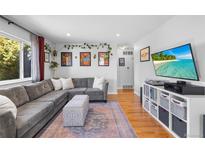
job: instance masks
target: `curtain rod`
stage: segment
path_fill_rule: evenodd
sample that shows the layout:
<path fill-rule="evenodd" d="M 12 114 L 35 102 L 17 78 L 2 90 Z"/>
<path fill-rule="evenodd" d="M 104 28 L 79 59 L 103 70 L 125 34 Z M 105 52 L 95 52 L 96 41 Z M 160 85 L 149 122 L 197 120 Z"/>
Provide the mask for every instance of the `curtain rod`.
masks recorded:
<path fill-rule="evenodd" d="M 8 22 L 8 25 L 12 24 L 28 32 L 37 36 L 38 36 L 38 35 L 23 27 L 19 25 L 7 18 L 2 15 L 0 15 L 0 17 Z"/>

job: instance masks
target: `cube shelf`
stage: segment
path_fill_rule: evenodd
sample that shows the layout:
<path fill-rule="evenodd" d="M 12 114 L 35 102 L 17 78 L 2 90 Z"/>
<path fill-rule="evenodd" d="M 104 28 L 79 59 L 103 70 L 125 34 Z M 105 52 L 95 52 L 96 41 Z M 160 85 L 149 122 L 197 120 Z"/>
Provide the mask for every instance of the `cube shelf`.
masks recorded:
<path fill-rule="evenodd" d="M 165 128 L 172 134 L 176 137 L 190 138 L 191 137 L 195 138 L 198 137 L 203 137 L 203 119 L 202 117 L 204 113 L 205 115 L 205 95 L 181 95 L 164 89 L 164 87 L 160 86 L 153 86 L 146 83 L 144 83 L 143 86 L 143 108 L 154 118 Z"/>

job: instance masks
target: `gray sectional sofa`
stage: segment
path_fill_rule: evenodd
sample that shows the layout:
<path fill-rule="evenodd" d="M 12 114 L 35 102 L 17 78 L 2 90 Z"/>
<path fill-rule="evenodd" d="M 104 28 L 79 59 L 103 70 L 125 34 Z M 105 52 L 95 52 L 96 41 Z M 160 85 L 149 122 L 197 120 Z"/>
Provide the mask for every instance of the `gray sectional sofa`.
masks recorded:
<path fill-rule="evenodd" d="M 50 79 L 35 83 L 30 84 L 25 86 L 19 86 L 7 89 L 0 89 L 0 95 L 6 96 L 12 100 L 15 104 L 17 108 L 17 119 L 14 118 L 11 112 L 6 111 L 0 114 L 0 137 L 34 137 L 53 117 L 74 95 L 80 94 L 84 94 L 89 95 L 90 101 L 105 102 L 107 101 L 108 82 L 105 82 L 103 90 L 92 88 L 94 80 L 94 78 L 74 78 L 73 80 L 74 88 L 67 90 L 61 90 L 55 91 L 52 83 Z"/>

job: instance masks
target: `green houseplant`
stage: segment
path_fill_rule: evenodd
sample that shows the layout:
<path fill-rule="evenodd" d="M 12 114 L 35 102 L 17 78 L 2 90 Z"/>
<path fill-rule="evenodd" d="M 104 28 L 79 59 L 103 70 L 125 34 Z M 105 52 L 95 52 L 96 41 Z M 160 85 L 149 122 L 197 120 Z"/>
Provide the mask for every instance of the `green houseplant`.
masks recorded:
<path fill-rule="evenodd" d="M 57 68 L 59 64 L 57 62 L 53 61 L 51 61 L 50 66 L 51 69 L 56 69 Z"/>
<path fill-rule="evenodd" d="M 55 77 L 55 72 L 59 64 L 57 62 L 53 61 L 52 62 L 51 60 L 50 67 L 53 71 L 53 77 Z"/>

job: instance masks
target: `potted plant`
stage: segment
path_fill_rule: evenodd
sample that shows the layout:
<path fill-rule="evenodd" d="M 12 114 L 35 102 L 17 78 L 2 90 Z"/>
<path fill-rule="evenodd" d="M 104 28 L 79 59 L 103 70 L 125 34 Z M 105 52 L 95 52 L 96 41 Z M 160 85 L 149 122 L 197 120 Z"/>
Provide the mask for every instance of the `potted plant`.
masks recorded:
<path fill-rule="evenodd" d="M 57 62 L 53 61 L 52 62 L 51 60 L 50 67 L 53 71 L 53 77 L 55 77 L 55 72 L 59 64 Z"/>

